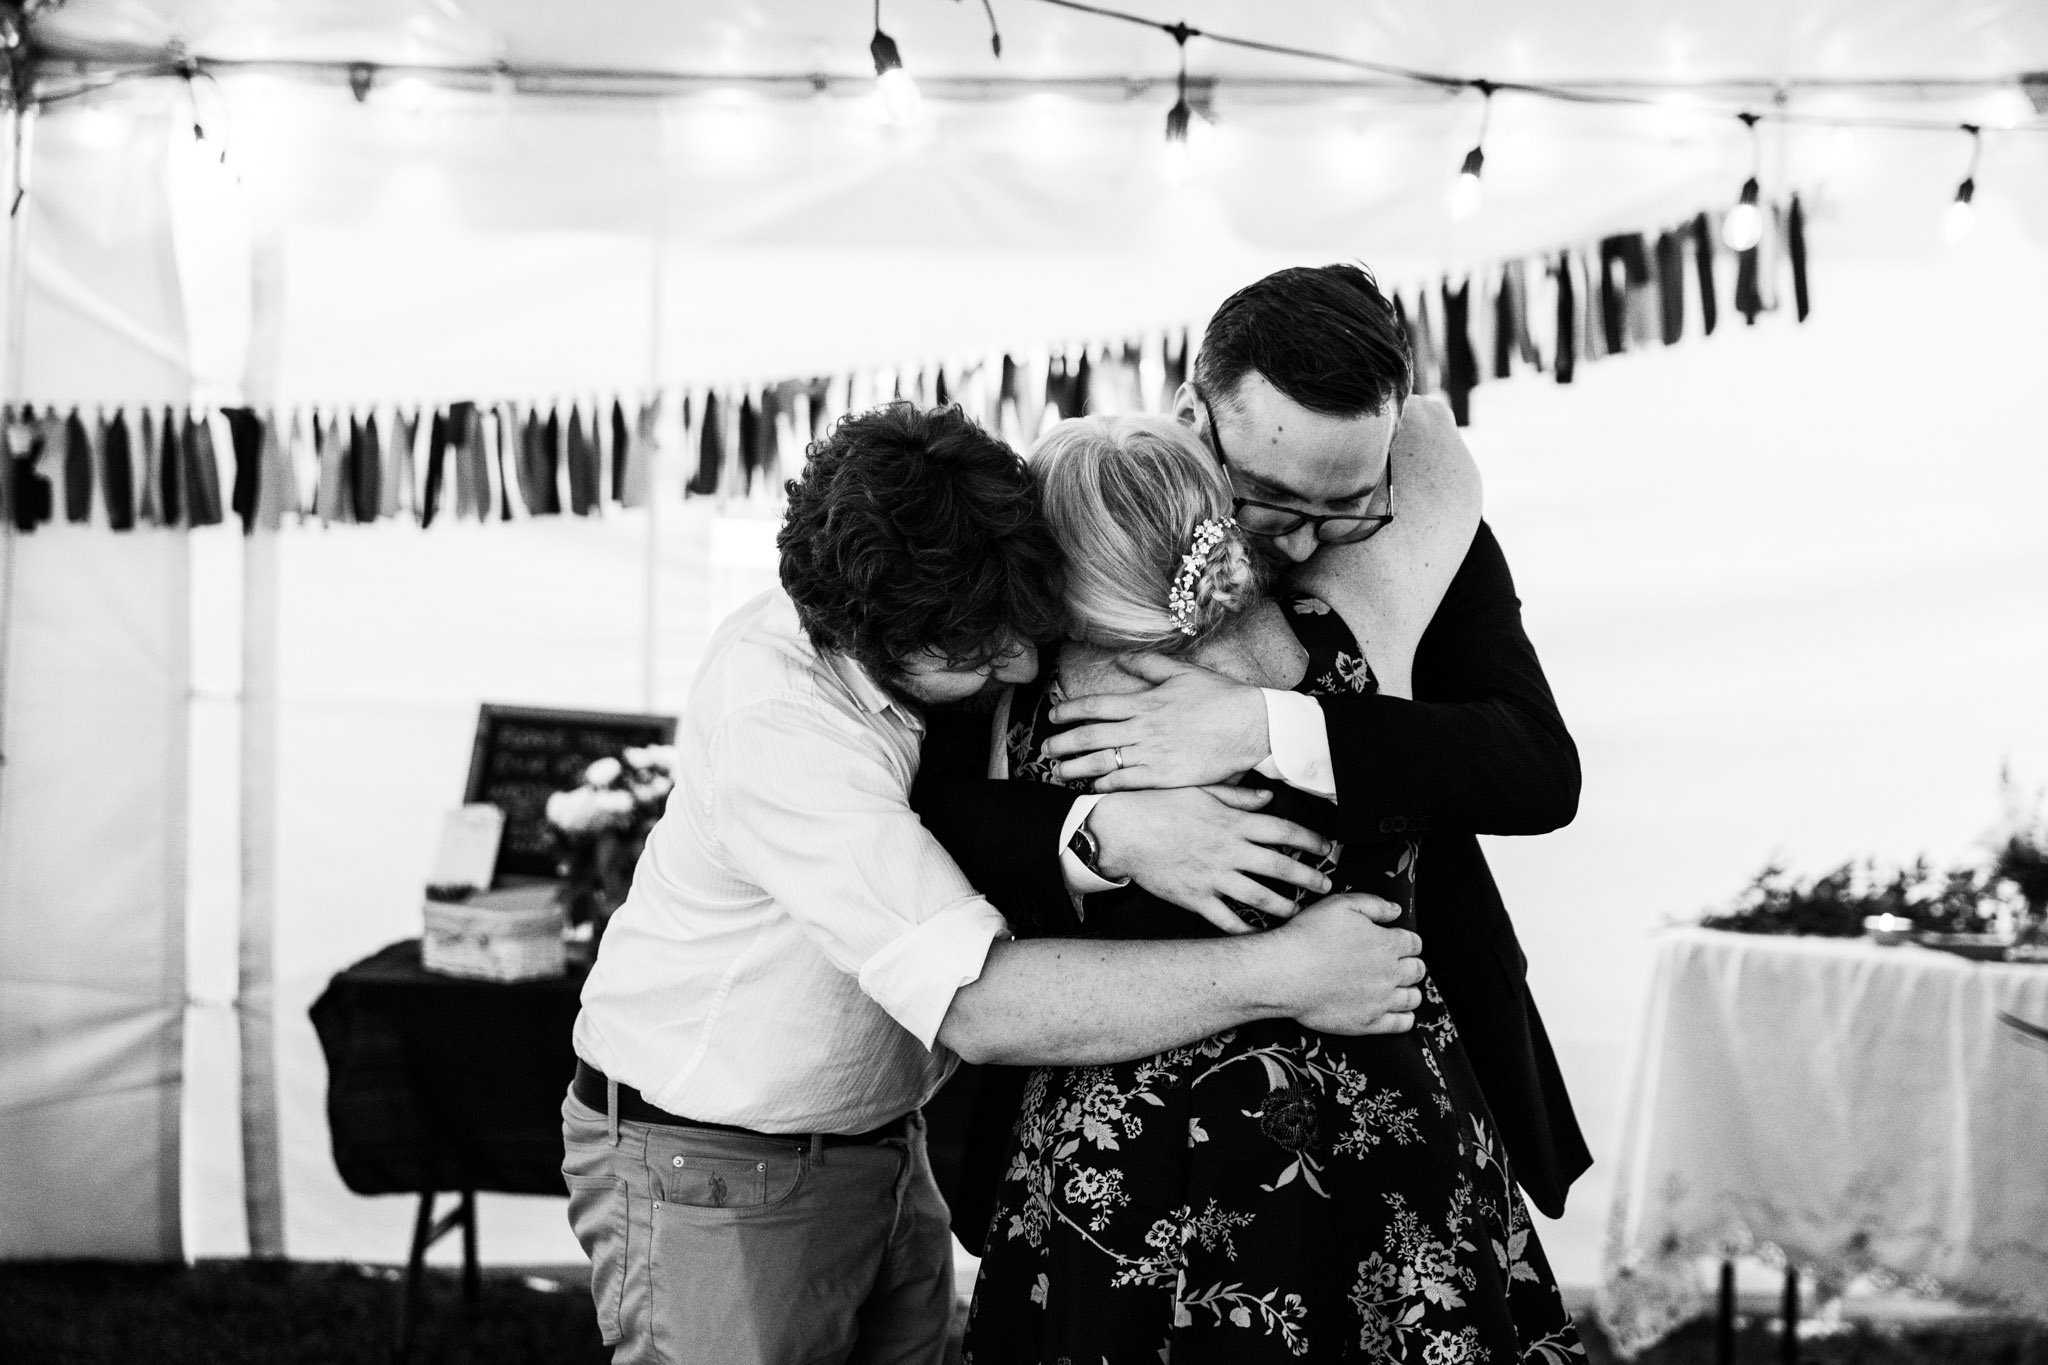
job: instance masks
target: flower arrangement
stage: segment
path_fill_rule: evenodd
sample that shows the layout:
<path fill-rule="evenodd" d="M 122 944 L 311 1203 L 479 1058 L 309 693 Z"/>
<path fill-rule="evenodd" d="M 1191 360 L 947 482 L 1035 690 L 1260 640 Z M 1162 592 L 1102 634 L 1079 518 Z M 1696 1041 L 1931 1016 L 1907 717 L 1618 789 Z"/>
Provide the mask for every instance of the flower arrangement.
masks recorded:
<path fill-rule="evenodd" d="M 1991 841 L 1990 860 L 1944 869 L 1934 868 L 1924 856 L 1905 868 L 1882 868 L 1873 861 L 1847 864 L 1803 883 L 1775 864 L 1764 868 L 1730 907 L 1702 918 L 1703 927 L 1749 933 L 1853 937 L 1864 934 L 1864 917 L 1885 914 L 1910 922 L 1913 933 L 1995 934 L 2021 945 L 2048 945 L 2048 830 L 2038 796 L 2029 810 L 2008 776 L 2003 783 L 2007 815 L 2000 833 Z"/>
<path fill-rule="evenodd" d="M 611 914 L 623 903 L 647 836 L 660 817 L 675 783 L 676 754 L 672 745 L 626 748 L 619 756 L 599 758 L 588 766 L 579 785 L 551 795 L 544 811 L 560 854 L 558 869 L 564 879 L 560 897 L 572 926 L 589 924 L 593 937 L 600 937 Z"/>

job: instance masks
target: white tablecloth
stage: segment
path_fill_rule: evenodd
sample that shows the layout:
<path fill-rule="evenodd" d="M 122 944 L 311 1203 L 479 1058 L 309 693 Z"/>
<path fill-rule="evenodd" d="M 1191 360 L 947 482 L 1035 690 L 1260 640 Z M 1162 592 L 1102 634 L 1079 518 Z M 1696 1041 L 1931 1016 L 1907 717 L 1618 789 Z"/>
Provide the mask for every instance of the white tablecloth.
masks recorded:
<path fill-rule="evenodd" d="M 1647 1018 L 1626 1107 L 1600 1289 L 1602 1319 L 1622 1351 L 1640 1350 L 1679 1322 L 1708 1310 L 1695 1263 L 1702 1256 L 1758 1255 L 1815 1274 L 1824 1291 L 1865 1272 L 1933 1294 L 2048 1318 L 2048 1053 L 1999 1020 L 2000 1012 L 2048 1025 L 2048 967 L 1977 963 L 1915 946 L 1884 948 L 1858 940 L 1770 937 L 1688 929 L 1669 932 L 1660 942 Z"/>

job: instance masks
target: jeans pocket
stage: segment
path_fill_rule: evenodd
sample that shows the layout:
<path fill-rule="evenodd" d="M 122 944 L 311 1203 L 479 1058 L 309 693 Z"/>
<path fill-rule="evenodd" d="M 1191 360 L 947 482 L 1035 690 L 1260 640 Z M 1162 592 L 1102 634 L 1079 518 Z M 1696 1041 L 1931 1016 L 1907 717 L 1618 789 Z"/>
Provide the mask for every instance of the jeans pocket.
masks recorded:
<path fill-rule="evenodd" d="M 684 1208 L 742 1213 L 761 1210 L 785 1201 L 802 1182 L 807 1160 L 795 1152 L 756 1158 L 702 1155 L 688 1152 L 658 1154 L 651 1143 L 649 1154 L 651 1173 L 664 1203 Z"/>
<path fill-rule="evenodd" d="M 610 1347 L 621 1339 L 622 1302 L 628 1262 L 629 1214 L 627 1185 L 623 1179 L 610 1175 L 565 1175 L 569 1195 L 569 1219 L 572 1230 L 591 1261 L 591 1293 L 603 1343 Z"/>

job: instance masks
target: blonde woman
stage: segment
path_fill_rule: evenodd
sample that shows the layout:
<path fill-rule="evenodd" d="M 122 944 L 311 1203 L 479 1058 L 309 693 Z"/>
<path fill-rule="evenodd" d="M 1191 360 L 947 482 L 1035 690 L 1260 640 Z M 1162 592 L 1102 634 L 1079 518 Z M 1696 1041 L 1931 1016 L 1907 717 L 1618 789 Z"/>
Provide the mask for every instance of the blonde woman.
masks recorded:
<path fill-rule="evenodd" d="M 1341 1038 L 1272 1019 L 1132 1063 L 1032 1073 L 987 1241 L 966 1344 L 969 1363 L 1361 1360 L 1452 1362 L 1564 1361 L 1583 1357 L 1456 1031 L 1434 986 L 1426 982 L 1411 1033 Z M 1376 691 L 1374 671 L 1339 615 L 1313 596 L 1268 593 L 1260 560 L 1232 518 L 1232 488 L 1218 463 L 1184 427 L 1160 417 L 1093 418 L 1062 421 L 1038 442 L 1032 468 L 1063 556 L 1067 640 L 1011 699 L 1000 763 L 1013 779 L 1054 781 L 1049 711 L 1066 698 L 1142 687 L 1126 666 L 1134 656 L 1172 655 L 1262 687 L 1319 693 Z M 1372 893 L 1400 905 L 1411 927 L 1419 850 L 1411 838 L 1395 836 L 1335 847 L 1320 865 L 1333 890 Z M 1085 931 L 1101 938 L 1191 937 L 1221 931 L 1133 886 L 1087 899 Z M 1282 786 L 1267 811 L 1330 834 L 1335 805 Z M 1272 922 L 1240 906 L 1255 929 Z"/>

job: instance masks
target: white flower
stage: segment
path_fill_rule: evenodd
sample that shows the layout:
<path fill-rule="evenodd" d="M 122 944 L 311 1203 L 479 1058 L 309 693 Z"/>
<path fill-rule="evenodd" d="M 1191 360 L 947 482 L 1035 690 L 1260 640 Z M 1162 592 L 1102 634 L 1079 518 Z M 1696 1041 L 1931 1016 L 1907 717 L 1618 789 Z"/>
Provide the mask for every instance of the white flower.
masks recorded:
<path fill-rule="evenodd" d="M 549 823 L 566 833 L 573 834 L 586 832 L 595 826 L 598 814 L 595 804 L 596 793 L 587 787 L 580 787 L 555 793 L 548 798 L 545 813 Z"/>
<path fill-rule="evenodd" d="M 629 823 L 637 808 L 637 804 L 632 793 L 624 790 L 607 788 L 591 792 L 591 803 L 595 813 L 595 824 L 601 827 L 618 827 Z"/>
<path fill-rule="evenodd" d="M 585 772 L 583 781 L 593 787 L 605 787 L 617 779 L 623 770 L 619 758 L 603 757 L 591 763 Z"/>
<path fill-rule="evenodd" d="M 626 750 L 622 756 L 628 765 L 641 770 L 654 770 L 673 775 L 677 766 L 676 748 L 672 745 L 654 745 Z"/>

